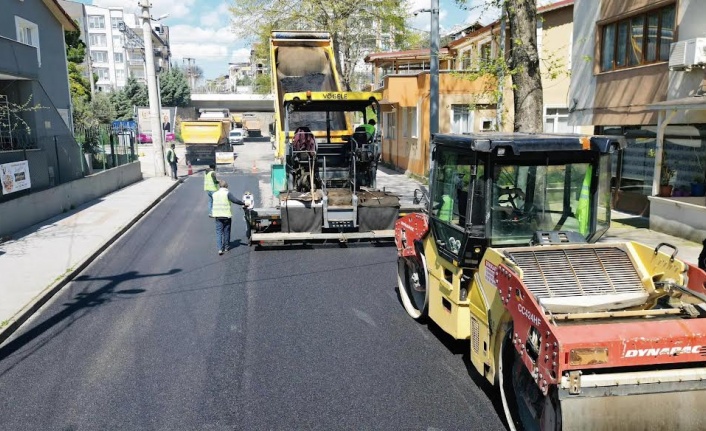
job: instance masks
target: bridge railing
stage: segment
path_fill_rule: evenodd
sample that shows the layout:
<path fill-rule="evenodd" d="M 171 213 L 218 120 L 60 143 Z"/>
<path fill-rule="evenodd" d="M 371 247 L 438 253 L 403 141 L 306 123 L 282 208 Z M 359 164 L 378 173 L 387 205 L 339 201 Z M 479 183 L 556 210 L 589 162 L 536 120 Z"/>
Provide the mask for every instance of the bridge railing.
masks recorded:
<path fill-rule="evenodd" d="M 191 90 L 191 94 L 252 94 L 252 90 L 251 86 L 240 86 L 236 87 L 225 84 L 209 84 L 195 87 Z"/>

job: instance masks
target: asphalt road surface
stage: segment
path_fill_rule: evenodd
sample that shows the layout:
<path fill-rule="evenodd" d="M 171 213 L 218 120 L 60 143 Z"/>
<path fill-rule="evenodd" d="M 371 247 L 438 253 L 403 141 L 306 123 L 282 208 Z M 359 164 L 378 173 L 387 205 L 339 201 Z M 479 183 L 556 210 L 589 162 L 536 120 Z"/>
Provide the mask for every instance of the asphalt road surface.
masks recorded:
<path fill-rule="evenodd" d="M 245 245 L 243 213 L 236 205 L 231 250 L 221 257 L 217 253 L 213 220 L 207 217 L 201 175 L 189 178 L 81 274 L 0 348 L 0 430 L 282 430 L 303 429 L 340 430 L 355 429 L 396 430 L 504 430 L 497 396 L 472 370 L 468 356 L 468 343 L 453 341 L 438 329 L 413 322 L 404 312 L 396 292 L 396 255 L 393 247 L 357 246 L 254 251 Z M 259 174 L 244 170 L 225 176 L 237 197 L 247 189 L 257 190 Z"/>

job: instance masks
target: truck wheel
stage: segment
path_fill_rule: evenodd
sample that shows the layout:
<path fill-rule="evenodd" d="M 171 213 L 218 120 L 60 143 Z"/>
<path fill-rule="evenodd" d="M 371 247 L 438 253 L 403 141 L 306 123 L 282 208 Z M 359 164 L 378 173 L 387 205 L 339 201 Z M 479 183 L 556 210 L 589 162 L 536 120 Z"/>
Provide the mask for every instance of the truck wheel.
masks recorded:
<path fill-rule="evenodd" d="M 427 266 L 425 256 L 420 254 L 420 259 L 398 257 L 398 286 L 400 298 L 405 309 L 412 318 L 418 321 L 422 321 L 427 317 L 428 311 L 429 291 L 427 277 Z"/>
<path fill-rule="evenodd" d="M 558 399 L 555 390 L 550 390 L 546 397 L 542 394 L 513 345 L 512 336 L 512 325 L 503 340 L 503 344 L 500 350 L 499 367 L 499 384 L 504 412 L 508 426 L 511 431 L 561 431 L 561 418 Z"/>

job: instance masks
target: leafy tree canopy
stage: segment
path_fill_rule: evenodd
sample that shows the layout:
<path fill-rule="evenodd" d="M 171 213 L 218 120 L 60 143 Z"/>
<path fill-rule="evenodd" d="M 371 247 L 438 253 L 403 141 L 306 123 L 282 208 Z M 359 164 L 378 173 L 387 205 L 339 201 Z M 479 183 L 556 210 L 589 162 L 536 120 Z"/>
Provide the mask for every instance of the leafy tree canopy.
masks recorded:
<path fill-rule="evenodd" d="M 188 82 L 183 70 L 177 67 L 173 67 L 168 71 L 160 73 L 160 90 L 162 106 L 184 107 L 190 104 L 190 98 L 191 94 Z"/>
<path fill-rule="evenodd" d="M 349 2 L 338 0 L 239 0 L 230 9 L 236 23 L 233 27 L 234 31 L 242 37 L 261 42 L 256 47 L 256 54 L 269 63 L 269 37 L 273 29 L 285 30 L 292 29 L 315 31 L 326 31 L 331 34 L 336 55 L 336 65 L 344 88 L 350 88 L 351 80 L 355 67 L 363 58 L 366 53 L 376 48 L 382 37 L 394 46 L 404 46 L 408 33 L 405 23 L 407 15 L 406 0 L 359 0 L 355 2 Z"/>

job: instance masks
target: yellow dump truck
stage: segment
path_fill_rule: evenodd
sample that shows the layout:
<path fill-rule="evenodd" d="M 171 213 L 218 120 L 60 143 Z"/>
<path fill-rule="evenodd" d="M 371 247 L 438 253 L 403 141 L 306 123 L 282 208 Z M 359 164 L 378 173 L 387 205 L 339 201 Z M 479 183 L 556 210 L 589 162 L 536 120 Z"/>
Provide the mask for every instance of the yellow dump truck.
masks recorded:
<path fill-rule="evenodd" d="M 232 148 L 229 143 L 228 138 L 228 134 L 231 128 L 231 119 L 228 109 L 224 110 L 202 110 L 198 120 L 192 121 L 185 121 L 181 123 L 181 136 L 184 142 L 186 151 L 186 164 L 205 163 L 215 163 L 216 152 L 232 152 Z"/>

